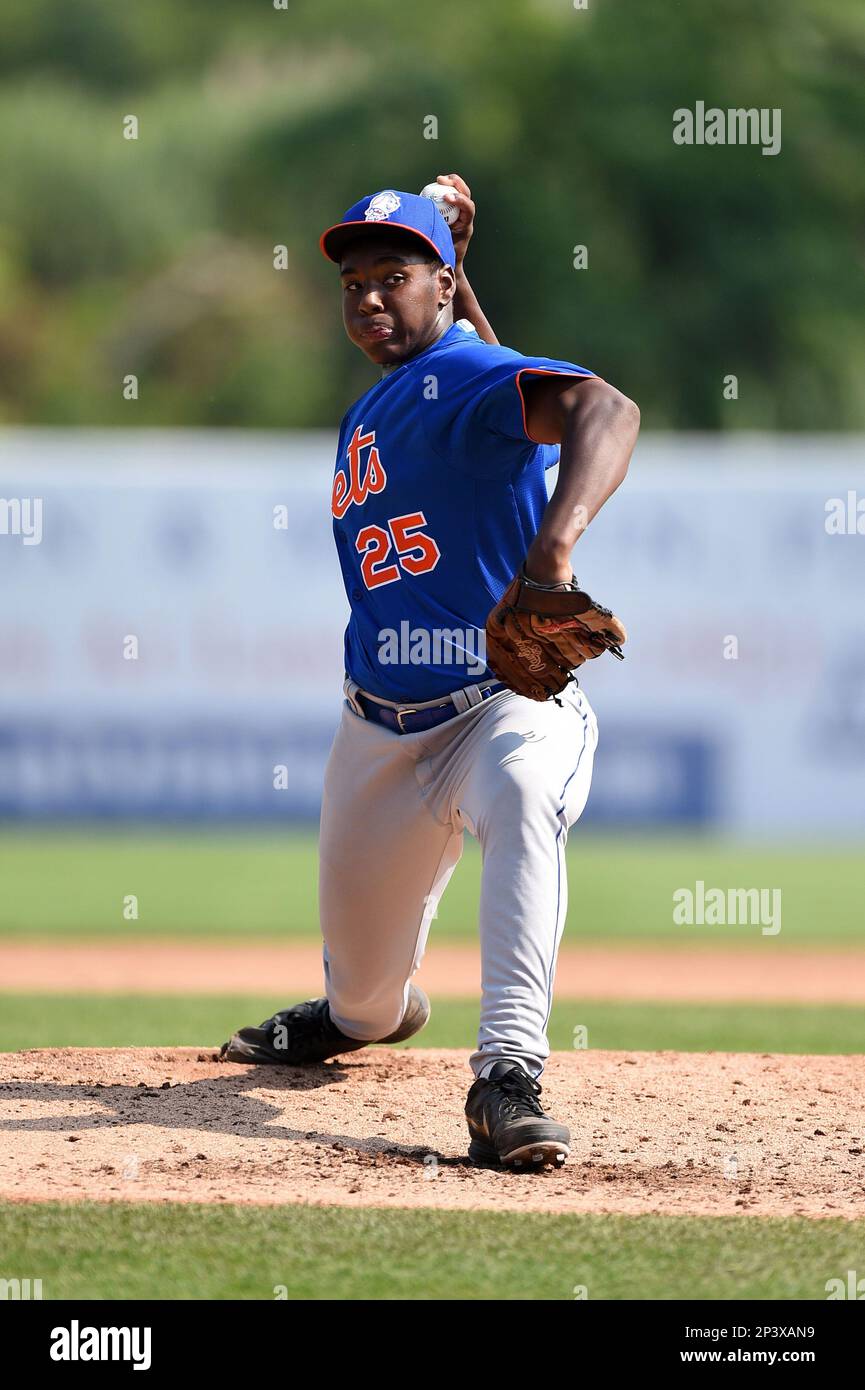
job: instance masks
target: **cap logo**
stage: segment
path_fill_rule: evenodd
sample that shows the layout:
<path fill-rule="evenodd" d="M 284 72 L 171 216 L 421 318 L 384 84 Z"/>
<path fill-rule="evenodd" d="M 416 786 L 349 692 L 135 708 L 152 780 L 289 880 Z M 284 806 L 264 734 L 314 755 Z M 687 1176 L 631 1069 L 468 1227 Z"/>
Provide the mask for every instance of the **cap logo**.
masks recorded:
<path fill-rule="evenodd" d="M 384 191 L 374 196 L 370 202 L 364 216 L 365 221 L 374 222 L 386 220 L 399 209 L 401 203 L 397 194 L 392 191 Z"/>

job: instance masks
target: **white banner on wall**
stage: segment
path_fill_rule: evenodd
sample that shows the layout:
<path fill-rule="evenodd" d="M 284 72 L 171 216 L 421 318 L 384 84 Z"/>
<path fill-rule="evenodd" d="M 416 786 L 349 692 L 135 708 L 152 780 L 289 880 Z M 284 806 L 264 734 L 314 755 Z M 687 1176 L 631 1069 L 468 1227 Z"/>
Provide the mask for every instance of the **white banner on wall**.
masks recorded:
<path fill-rule="evenodd" d="M 13 819 L 150 817 L 222 820 L 317 817 L 322 770 L 342 701 L 342 633 L 348 615 L 329 525 L 335 435 L 217 432 L 9 430 L 0 436 L 0 816 Z M 630 634 L 625 663 L 600 659 L 582 674 L 582 682 L 599 716 L 601 739 L 587 820 L 600 825 L 698 824 L 764 836 L 791 834 L 853 838 L 865 828 L 865 454 L 859 439 L 734 437 L 649 436 L 641 441 L 627 482 L 579 542 L 573 564 L 584 586 L 623 616 Z M 285 788 L 273 788 L 276 766 L 288 768 Z M 123 659 L 128 638 L 137 639 L 137 659 Z"/>

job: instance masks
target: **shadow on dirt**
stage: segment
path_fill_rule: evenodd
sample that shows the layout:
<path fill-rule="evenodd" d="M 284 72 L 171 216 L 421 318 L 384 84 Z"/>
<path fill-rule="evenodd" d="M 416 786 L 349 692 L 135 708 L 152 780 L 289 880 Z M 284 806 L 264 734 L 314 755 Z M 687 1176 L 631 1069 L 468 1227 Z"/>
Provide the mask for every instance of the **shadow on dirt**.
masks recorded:
<path fill-rule="evenodd" d="M 0 1105 L 7 1115 L 0 1120 L 0 1132 L 8 1134 L 46 1132 L 65 1134 L 73 1141 L 83 1134 L 106 1129 L 151 1125 L 167 1131 L 218 1133 L 244 1138 L 281 1139 L 358 1152 L 364 1162 L 375 1166 L 390 1162 L 453 1167 L 471 1166 L 467 1157 L 443 1154 L 427 1148 L 396 1143 L 378 1135 L 359 1136 L 304 1128 L 285 1123 L 285 1111 L 291 1109 L 289 1094 L 301 1096 L 350 1079 L 355 1067 L 349 1062 L 334 1061 L 308 1067 L 225 1064 L 225 1075 L 203 1077 L 192 1081 L 124 1084 L 83 1081 L 74 1085 L 32 1080 L 0 1083 Z M 10 1101 L 12 1107 L 37 1104 L 42 1114 L 19 1119 L 9 1115 Z M 286 1093 L 286 1107 L 280 1108 L 262 1097 L 261 1090 Z M 98 1113 L 79 1113 L 86 1102 L 100 1106 Z"/>

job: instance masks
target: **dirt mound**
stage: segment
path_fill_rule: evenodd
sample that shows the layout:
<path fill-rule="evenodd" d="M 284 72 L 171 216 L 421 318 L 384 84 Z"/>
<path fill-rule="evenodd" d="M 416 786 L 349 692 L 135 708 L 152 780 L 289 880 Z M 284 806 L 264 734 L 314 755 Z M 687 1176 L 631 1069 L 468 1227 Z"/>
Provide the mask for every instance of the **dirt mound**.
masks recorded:
<path fill-rule="evenodd" d="M 0 1198 L 18 1200 L 150 1200 L 538 1210 L 566 1212 L 738 1213 L 861 1217 L 865 1208 L 865 1072 L 861 1058 L 582 1051 L 552 1055 L 544 1079 L 546 1103 L 573 1131 L 572 1157 L 563 1170 L 530 1177 L 473 1168 L 468 1162 L 462 1108 L 470 1079 L 466 1052 L 373 1049 L 309 1069 L 220 1065 L 210 1049 L 46 1050 L 0 1055 L 0 1128 L 5 1132 Z"/>

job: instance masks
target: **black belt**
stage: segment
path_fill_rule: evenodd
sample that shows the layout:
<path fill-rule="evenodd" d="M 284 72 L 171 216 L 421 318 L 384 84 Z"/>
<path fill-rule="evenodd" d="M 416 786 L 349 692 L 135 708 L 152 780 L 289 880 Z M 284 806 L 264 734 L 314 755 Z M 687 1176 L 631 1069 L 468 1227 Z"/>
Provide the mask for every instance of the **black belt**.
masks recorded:
<path fill-rule="evenodd" d="M 459 712 L 450 697 L 437 704 L 418 710 L 404 705 L 398 709 L 379 704 L 358 691 L 354 696 L 367 718 L 400 734 L 428 730 L 456 716 Z M 507 688 L 498 681 L 479 688 L 481 702 Z"/>

